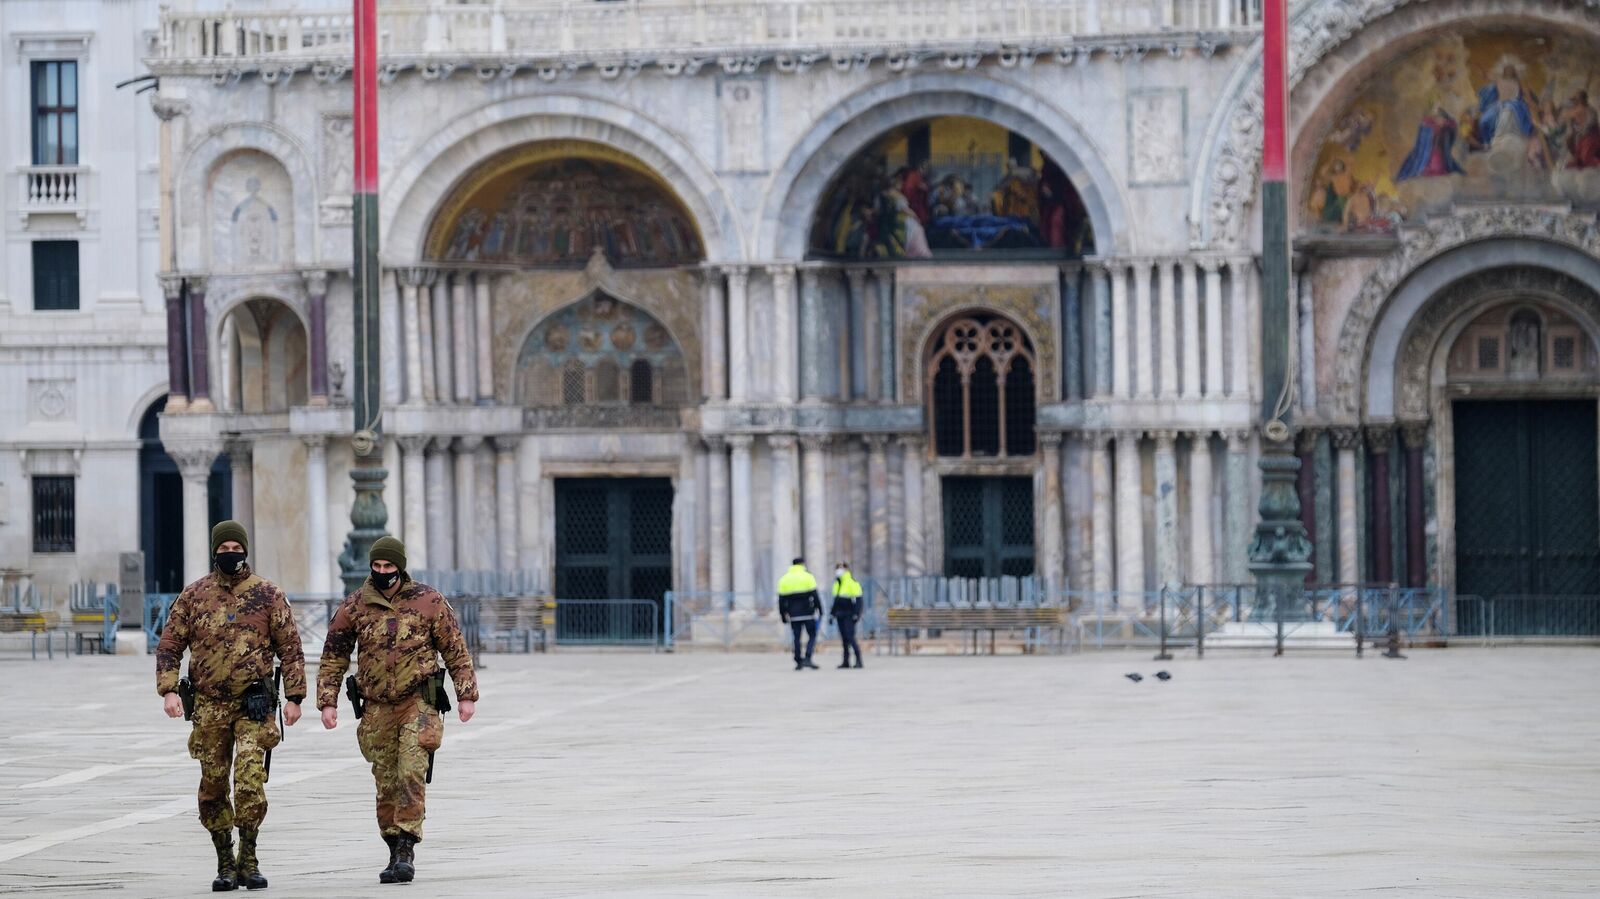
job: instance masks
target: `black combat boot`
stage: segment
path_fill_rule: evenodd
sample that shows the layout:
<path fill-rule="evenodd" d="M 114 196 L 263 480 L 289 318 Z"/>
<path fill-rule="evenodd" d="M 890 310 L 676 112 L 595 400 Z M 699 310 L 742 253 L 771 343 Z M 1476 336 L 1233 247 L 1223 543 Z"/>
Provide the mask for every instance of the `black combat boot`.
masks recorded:
<path fill-rule="evenodd" d="M 389 884 L 396 882 L 395 869 L 397 850 L 397 837 L 385 834 L 383 838 L 389 848 L 388 865 L 378 875 L 380 883 Z"/>
<path fill-rule="evenodd" d="M 265 889 L 268 885 L 268 881 L 259 871 L 256 848 L 259 829 L 240 827 L 239 832 L 239 843 L 236 867 L 238 885 L 250 890 Z"/>
<path fill-rule="evenodd" d="M 212 840 L 217 853 L 218 862 L 217 875 L 212 884 L 212 889 L 217 892 L 237 890 L 236 864 L 231 829 L 223 831 L 211 831 Z"/>
<path fill-rule="evenodd" d="M 395 863 L 393 869 L 394 882 L 403 883 L 408 883 L 412 881 L 415 873 L 414 862 L 414 850 L 415 838 L 408 834 L 402 833 L 395 837 L 396 842 L 395 851 Z"/>

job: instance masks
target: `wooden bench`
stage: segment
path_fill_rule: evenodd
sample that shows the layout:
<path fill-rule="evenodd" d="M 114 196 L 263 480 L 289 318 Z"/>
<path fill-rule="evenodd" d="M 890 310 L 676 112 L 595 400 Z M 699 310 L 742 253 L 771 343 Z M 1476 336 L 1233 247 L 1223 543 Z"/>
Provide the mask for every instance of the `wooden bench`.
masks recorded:
<path fill-rule="evenodd" d="M 995 635 L 997 631 L 1031 629 L 1054 630 L 1063 635 L 1067 625 L 1069 608 L 1062 606 L 965 607 L 946 607 L 888 608 L 886 621 L 890 636 L 890 653 L 895 653 L 895 632 L 904 632 L 907 652 L 911 650 L 912 632 L 923 630 L 971 631 L 973 652 L 978 652 L 978 633 L 988 631 L 990 636 L 989 647 L 990 655 L 995 653 Z"/>

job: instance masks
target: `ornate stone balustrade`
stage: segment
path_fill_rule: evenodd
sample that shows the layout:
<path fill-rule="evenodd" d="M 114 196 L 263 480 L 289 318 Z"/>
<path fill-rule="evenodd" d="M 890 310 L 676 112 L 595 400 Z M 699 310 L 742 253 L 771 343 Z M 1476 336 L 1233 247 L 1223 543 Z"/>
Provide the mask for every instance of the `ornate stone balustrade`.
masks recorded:
<path fill-rule="evenodd" d="M 386 5 L 380 10 L 380 53 L 392 73 L 410 65 L 427 66 L 458 60 L 473 60 L 483 78 L 530 68 L 552 77 L 591 62 L 605 74 L 634 73 L 647 63 L 657 63 L 670 74 L 692 73 L 712 60 L 732 71 L 749 71 L 769 59 L 786 72 L 824 61 L 845 68 L 881 58 L 891 66 L 913 65 L 925 58 L 944 56 L 943 65 L 963 65 L 971 54 L 1000 53 L 1002 63 L 1030 62 L 1044 52 L 1069 60 L 1102 45 L 1115 54 L 1198 45 L 1207 51 L 1260 26 L 1260 0 L 623 0 L 506 0 L 494 3 Z M 348 64 L 353 26 L 349 12 L 168 11 L 163 14 L 155 70 L 201 69 L 227 75 L 255 70 L 274 79 L 308 66 L 320 77 L 343 75 Z"/>
<path fill-rule="evenodd" d="M 88 168 L 81 166 L 28 166 L 20 169 L 18 214 L 25 220 L 31 214 L 74 214 L 82 218 L 87 214 L 87 200 L 85 189 L 88 178 Z"/>

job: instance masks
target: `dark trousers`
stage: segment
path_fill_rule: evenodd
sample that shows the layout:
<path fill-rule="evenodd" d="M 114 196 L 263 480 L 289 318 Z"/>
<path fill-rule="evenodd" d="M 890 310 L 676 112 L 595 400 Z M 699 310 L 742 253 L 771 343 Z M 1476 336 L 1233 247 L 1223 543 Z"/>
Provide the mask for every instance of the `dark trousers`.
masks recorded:
<path fill-rule="evenodd" d="M 857 621 L 852 618 L 836 618 L 840 640 L 844 651 L 844 663 L 849 665 L 852 647 L 854 649 L 856 661 L 860 665 L 862 658 L 861 650 L 856 637 Z"/>
<path fill-rule="evenodd" d="M 811 660 L 817 637 L 817 623 L 815 619 L 800 621 L 791 621 L 790 625 L 793 633 L 794 657 L 796 664 Z M 801 653 L 801 641 L 802 631 L 806 634 L 808 638 L 804 654 Z"/>

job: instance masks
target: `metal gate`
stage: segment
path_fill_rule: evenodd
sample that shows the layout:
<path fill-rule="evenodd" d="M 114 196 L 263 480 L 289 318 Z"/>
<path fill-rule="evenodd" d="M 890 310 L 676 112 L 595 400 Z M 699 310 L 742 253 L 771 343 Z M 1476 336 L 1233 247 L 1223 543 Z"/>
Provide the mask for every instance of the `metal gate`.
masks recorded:
<path fill-rule="evenodd" d="M 946 576 L 963 578 L 1024 577 L 1035 572 L 1033 479 L 1025 477 L 952 477 L 942 479 Z"/>
<path fill-rule="evenodd" d="M 660 607 L 671 584 L 672 483 L 668 479 L 600 478 L 592 479 L 559 479 L 555 481 L 556 563 L 554 589 L 557 600 L 556 641 L 596 642 L 603 635 L 610 642 L 635 643 L 660 639 Z M 596 613 L 594 601 L 615 600 L 619 608 L 604 612 L 604 629 L 592 628 Z"/>
<path fill-rule="evenodd" d="M 1588 401 L 1458 401 L 1454 404 L 1457 528 L 1457 593 L 1464 596 L 1589 596 L 1600 592 L 1600 477 L 1597 473 L 1596 405 Z M 1468 613 L 1458 621 L 1463 634 L 1489 624 L 1481 618 Z M 1557 612 L 1556 605 L 1541 603 L 1528 606 Z"/>

